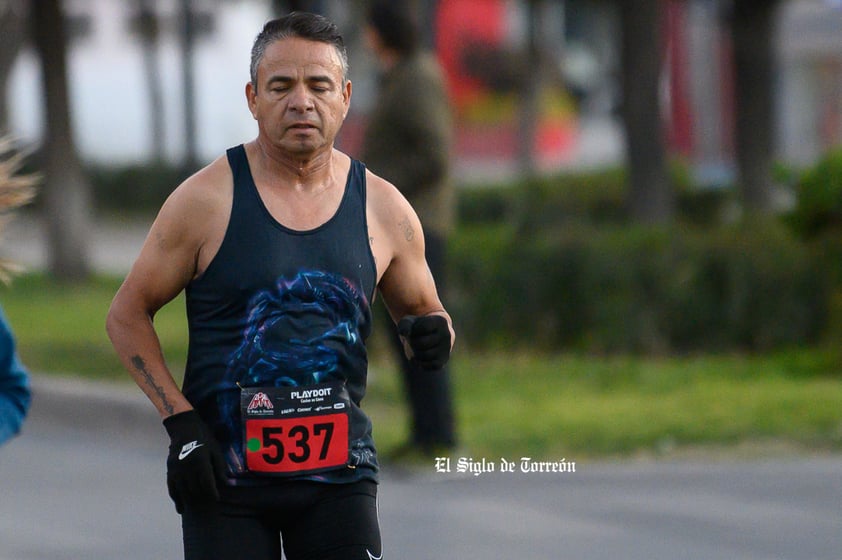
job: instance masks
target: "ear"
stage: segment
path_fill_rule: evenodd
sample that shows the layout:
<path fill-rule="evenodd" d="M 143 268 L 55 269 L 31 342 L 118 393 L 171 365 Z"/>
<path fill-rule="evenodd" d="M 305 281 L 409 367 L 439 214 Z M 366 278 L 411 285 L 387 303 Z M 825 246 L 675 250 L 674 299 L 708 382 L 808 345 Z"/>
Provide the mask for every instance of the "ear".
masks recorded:
<path fill-rule="evenodd" d="M 350 102 L 352 94 L 352 84 L 350 80 L 347 80 L 342 90 L 343 102 L 344 107 L 343 112 L 343 119 L 346 117 L 350 107 Z"/>
<path fill-rule="evenodd" d="M 256 99 L 257 93 L 251 81 L 248 81 L 245 86 L 245 93 L 249 109 L 252 115 L 255 120 L 257 119 L 256 108 L 257 101 Z"/>

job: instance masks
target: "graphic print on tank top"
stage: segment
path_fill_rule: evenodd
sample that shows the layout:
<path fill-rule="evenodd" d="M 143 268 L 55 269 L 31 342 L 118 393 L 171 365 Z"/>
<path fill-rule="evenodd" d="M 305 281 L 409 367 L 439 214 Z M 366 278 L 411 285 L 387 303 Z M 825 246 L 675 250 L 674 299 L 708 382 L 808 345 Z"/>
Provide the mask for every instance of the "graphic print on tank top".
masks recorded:
<path fill-rule="evenodd" d="M 234 181 L 232 208 L 223 242 L 204 274 L 189 284 L 185 295 L 190 337 L 183 392 L 209 426 L 225 452 L 231 485 L 267 483 L 245 469 L 244 435 L 240 405 L 242 389 L 261 387 L 297 387 L 324 382 L 343 382 L 350 398 L 348 465 L 356 468 L 339 468 L 302 477 L 333 482 L 349 482 L 366 478 L 375 480 L 378 467 L 370 420 L 360 407 L 366 391 L 367 357 L 365 342 L 372 330 L 370 304 L 375 294 L 376 269 L 368 237 L 366 217 L 365 166 L 352 159 L 342 200 L 333 217 L 320 226 L 308 231 L 290 230 L 273 218 L 264 205 L 250 172 L 244 145 L 229 149 L 227 153 Z"/>
<path fill-rule="evenodd" d="M 285 386 L 297 387 L 344 379 L 341 371 L 366 371 L 367 355 L 361 330 L 365 324 L 369 303 L 350 281 L 338 275 L 319 271 L 304 271 L 291 278 L 280 278 L 273 289 L 260 292 L 253 297 L 249 304 L 247 325 L 241 344 L 229 358 L 224 385 L 236 384 L 242 387 Z M 230 418 L 229 432 L 234 438 L 232 450 L 237 456 L 236 464 L 244 465 L 242 429 L 236 410 L 240 403 L 234 394 L 222 395 L 223 418 Z M 365 457 L 357 457 L 353 462 L 364 461 Z"/>

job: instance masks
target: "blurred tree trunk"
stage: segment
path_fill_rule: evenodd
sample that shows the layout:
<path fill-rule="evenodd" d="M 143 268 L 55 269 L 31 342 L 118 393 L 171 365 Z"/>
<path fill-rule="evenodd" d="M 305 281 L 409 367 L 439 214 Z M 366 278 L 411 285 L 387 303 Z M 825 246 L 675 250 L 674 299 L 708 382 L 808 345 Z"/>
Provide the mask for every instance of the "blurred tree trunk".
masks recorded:
<path fill-rule="evenodd" d="M 194 55 L 196 36 L 196 20 L 191 0 L 180 0 L 180 14 L 182 30 L 179 35 L 180 39 L 182 73 L 183 95 L 183 112 L 185 139 L 184 143 L 185 149 L 183 164 L 187 173 L 193 173 L 198 167 L 199 158 L 198 156 L 194 75 L 195 67 Z"/>
<path fill-rule="evenodd" d="M 141 41 L 144 69 L 149 98 L 149 117 L 151 125 L 150 152 L 158 163 L 164 160 L 165 133 L 164 122 L 164 105 L 160 66 L 157 54 L 158 39 L 160 34 L 160 28 L 154 5 L 154 0 L 139 0 L 136 28 Z"/>
<path fill-rule="evenodd" d="M 534 216 L 541 202 L 540 190 L 536 178 L 538 170 L 535 154 L 535 142 L 540 116 L 540 95 L 548 69 L 545 39 L 542 26 L 545 4 L 544 0 L 530 0 L 526 3 L 527 17 L 527 43 L 522 62 L 531 70 L 522 73 L 515 81 L 517 98 L 517 143 L 516 160 L 518 172 L 522 179 L 522 186 L 513 209 L 515 229 L 519 235 L 527 235 L 535 233 Z"/>
<path fill-rule="evenodd" d="M 619 0 L 621 33 L 622 111 L 625 130 L 627 162 L 630 183 L 628 204 L 633 221 L 649 224 L 667 223 L 672 220 L 674 212 L 674 198 L 669 181 L 666 165 L 666 153 L 659 98 L 660 76 L 662 65 L 662 41 L 661 0 L 639 0 L 634 2 Z"/>
<path fill-rule="evenodd" d="M 530 0 L 526 3 L 527 15 L 527 42 L 526 57 L 527 63 L 532 70 L 525 73 L 518 89 L 518 143 L 517 156 L 518 168 L 521 175 L 527 178 L 533 177 L 536 173 L 536 162 L 534 149 L 540 109 L 540 92 L 545 71 L 545 56 L 540 21 L 543 5 L 542 0 Z"/>
<path fill-rule="evenodd" d="M 55 278 L 64 281 L 84 280 L 90 274 L 89 253 L 91 218 L 91 188 L 84 173 L 75 148 L 69 107 L 66 59 L 66 34 L 60 0 L 39 0 L 31 5 L 31 33 L 40 61 L 43 85 L 46 126 L 44 132 L 43 160 L 45 180 L 42 187 L 48 232 L 50 271 Z"/>
<path fill-rule="evenodd" d="M 746 214 L 762 215 L 771 213 L 775 210 L 772 171 L 774 152 L 774 74 L 775 54 L 774 43 L 775 17 L 779 0 L 734 0 L 731 27 L 731 32 L 734 54 L 736 125 L 735 130 L 735 146 L 743 209 Z"/>
<path fill-rule="evenodd" d="M 0 134 L 5 134 L 9 132 L 10 128 L 8 117 L 8 99 L 7 95 L 8 85 L 11 70 L 26 36 L 25 30 L 26 22 L 25 16 L 27 4 L 26 0 L 8 0 L 0 2 Z"/>

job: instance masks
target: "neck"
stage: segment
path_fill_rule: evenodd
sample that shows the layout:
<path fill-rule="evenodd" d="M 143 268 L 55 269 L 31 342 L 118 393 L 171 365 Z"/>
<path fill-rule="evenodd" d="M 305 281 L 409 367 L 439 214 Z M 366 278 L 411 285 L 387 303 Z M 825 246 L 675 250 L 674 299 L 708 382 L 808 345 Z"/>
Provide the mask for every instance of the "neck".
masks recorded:
<path fill-rule="evenodd" d="M 330 149 L 311 154 L 293 154 L 279 150 L 263 139 L 258 138 L 255 142 L 262 166 L 269 175 L 277 178 L 279 183 L 294 185 L 297 190 L 304 190 L 321 186 L 330 181 L 334 149 Z"/>

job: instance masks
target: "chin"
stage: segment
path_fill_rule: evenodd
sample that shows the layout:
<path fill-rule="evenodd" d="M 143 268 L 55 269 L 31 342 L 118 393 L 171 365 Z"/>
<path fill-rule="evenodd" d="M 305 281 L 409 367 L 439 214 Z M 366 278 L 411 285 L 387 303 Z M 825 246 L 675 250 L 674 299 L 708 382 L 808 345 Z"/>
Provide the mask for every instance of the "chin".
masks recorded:
<path fill-rule="evenodd" d="M 315 155 L 324 150 L 327 149 L 327 145 L 323 143 L 303 142 L 293 142 L 282 145 L 290 153 L 295 155 L 304 156 Z"/>

